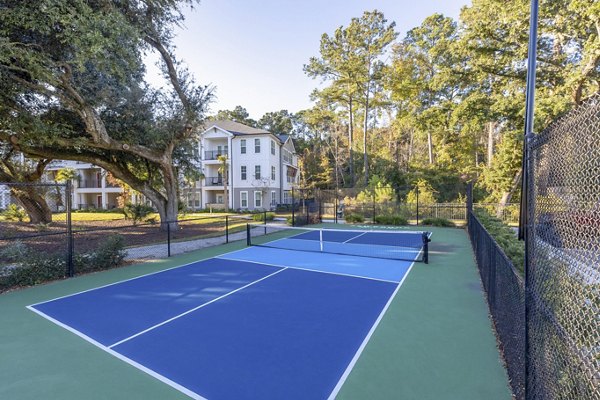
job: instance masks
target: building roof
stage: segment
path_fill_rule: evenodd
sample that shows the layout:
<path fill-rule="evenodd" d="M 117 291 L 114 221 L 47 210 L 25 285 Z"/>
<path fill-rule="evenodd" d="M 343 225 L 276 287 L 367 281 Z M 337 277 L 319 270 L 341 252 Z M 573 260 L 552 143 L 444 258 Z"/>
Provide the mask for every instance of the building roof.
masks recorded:
<path fill-rule="evenodd" d="M 270 132 L 263 129 L 256 128 L 230 120 L 220 120 L 216 121 L 209 121 L 205 123 L 204 128 L 205 130 L 211 128 L 212 126 L 216 126 L 221 129 L 229 132 L 234 135 L 244 135 L 267 134 L 271 134 Z"/>

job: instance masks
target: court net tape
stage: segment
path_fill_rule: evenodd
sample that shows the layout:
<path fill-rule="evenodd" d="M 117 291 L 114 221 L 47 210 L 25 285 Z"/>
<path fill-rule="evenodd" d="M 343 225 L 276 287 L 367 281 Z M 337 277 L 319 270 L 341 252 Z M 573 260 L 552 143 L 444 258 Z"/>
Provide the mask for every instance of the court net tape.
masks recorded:
<path fill-rule="evenodd" d="M 318 228 L 304 228 L 262 224 L 247 224 L 247 245 L 299 251 L 303 251 L 355 256 L 423 262 L 428 263 L 429 253 L 430 232 L 400 231 L 354 230 Z"/>

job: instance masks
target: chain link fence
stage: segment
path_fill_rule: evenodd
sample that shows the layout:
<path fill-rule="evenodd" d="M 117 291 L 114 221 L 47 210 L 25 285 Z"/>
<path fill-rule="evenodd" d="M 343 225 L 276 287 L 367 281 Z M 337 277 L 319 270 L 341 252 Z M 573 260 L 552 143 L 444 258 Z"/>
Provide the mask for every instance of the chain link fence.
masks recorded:
<path fill-rule="evenodd" d="M 527 281 L 528 375 L 528 399 L 600 399 L 600 96 L 596 95 L 534 137 L 528 145 L 529 197 L 528 255 Z"/>

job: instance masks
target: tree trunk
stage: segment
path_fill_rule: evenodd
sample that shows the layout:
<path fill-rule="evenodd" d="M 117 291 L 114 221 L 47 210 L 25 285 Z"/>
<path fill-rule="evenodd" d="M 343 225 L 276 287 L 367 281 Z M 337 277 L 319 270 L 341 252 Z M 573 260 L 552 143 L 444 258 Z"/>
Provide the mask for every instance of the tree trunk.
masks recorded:
<path fill-rule="evenodd" d="M 493 158 L 494 144 L 494 131 L 495 125 L 493 122 L 489 122 L 488 125 L 488 151 L 487 164 L 488 168 L 491 168 Z"/>
<path fill-rule="evenodd" d="M 427 134 L 428 142 L 428 150 L 429 164 L 433 164 L 434 163 L 433 154 L 433 149 L 432 136 L 430 131 L 429 130 Z"/>
<path fill-rule="evenodd" d="M 369 103 L 368 90 L 367 95 L 365 101 L 365 110 L 363 126 L 363 153 L 364 171 L 365 185 L 368 185 L 369 181 L 369 167 L 368 163 L 367 142 L 368 118 L 369 107 Z"/>
<path fill-rule="evenodd" d="M 349 126 L 348 130 L 349 144 L 349 163 L 350 181 L 350 185 L 354 187 L 355 180 L 354 167 L 353 144 L 353 103 L 351 98 L 349 104 Z"/>
<path fill-rule="evenodd" d="M 505 208 L 510 202 L 515 192 L 520 185 L 521 178 L 522 172 L 520 169 L 515 175 L 511 183 L 511 186 L 509 190 L 503 193 L 499 203 L 499 206 L 497 210 L 497 217 L 501 219 Z"/>
<path fill-rule="evenodd" d="M 35 191 L 35 187 L 30 187 L 22 186 L 24 187 L 12 188 L 11 193 L 15 196 L 27 213 L 31 224 L 48 224 L 52 222 L 52 213 L 44 197 Z"/>
<path fill-rule="evenodd" d="M 168 225 L 171 230 L 177 229 L 178 225 L 178 205 L 179 201 L 178 196 L 178 183 L 177 174 L 174 167 L 170 161 L 169 161 L 161 166 L 164 182 L 164 197 L 158 195 L 160 194 L 153 189 L 144 187 L 141 191 L 146 197 L 148 197 L 157 209 L 161 220 L 161 229 L 166 230 Z"/>

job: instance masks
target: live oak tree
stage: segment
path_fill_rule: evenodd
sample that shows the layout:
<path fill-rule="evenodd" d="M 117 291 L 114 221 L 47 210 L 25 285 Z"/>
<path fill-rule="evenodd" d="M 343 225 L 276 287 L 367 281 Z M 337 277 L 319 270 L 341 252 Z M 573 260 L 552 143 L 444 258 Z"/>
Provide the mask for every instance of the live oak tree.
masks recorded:
<path fill-rule="evenodd" d="M 21 154 L 15 151 L 12 147 L 5 144 L 0 144 L 0 182 L 11 183 L 20 183 L 15 185 L 8 185 L 11 195 L 15 197 L 18 202 L 26 212 L 29 218 L 29 222 L 33 224 L 47 224 L 52 222 L 52 212 L 46 200 L 46 194 L 49 188 L 38 185 L 44 173 L 46 167 L 51 161 L 50 159 L 28 160 L 23 158 Z"/>
<path fill-rule="evenodd" d="M 180 172 L 193 167 L 193 141 L 211 96 L 210 88 L 198 85 L 174 54 L 172 42 L 173 28 L 183 21 L 182 7 L 195 5 L 196 0 L 131 0 L 127 1 L 43 0 L 5 0 L 0 15 L 0 142 L 32 158 L 45 159 L 63 159 L 89 162 L 103 168 L 148 198 L 157 210 L 163 223 L 177 219 Z M 155 90 L 146 83 L 143 56 L 149 52 L 157 52 L 168 89 Z"/>

